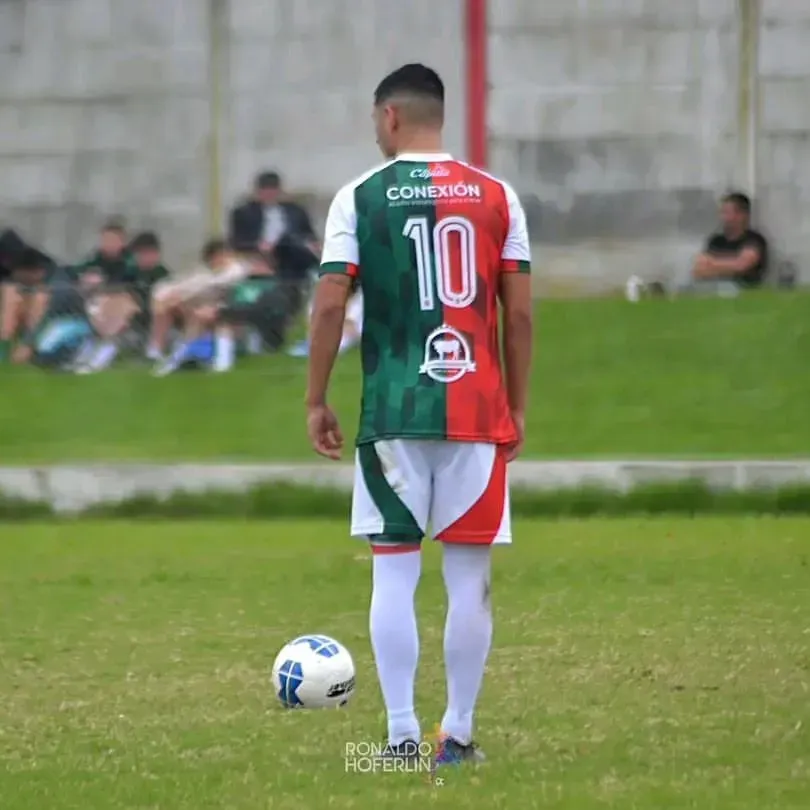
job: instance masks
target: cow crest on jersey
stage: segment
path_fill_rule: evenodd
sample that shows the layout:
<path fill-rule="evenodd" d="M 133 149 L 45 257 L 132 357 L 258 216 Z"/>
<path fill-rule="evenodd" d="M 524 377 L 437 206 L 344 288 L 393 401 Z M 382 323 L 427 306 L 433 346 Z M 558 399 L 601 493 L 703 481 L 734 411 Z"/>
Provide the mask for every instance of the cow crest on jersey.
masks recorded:
<path fill-rule="evenodd" d="M 471 348 L 466 336 L 456 329 L 445 324 L 435 329 L 428 335 L 425 345 L 423 362 L 419 369 L 419 374 L 425 374 L 433 380 L 443 383 L 451 383 L 457 381 L 467 373 L 476 371 L 476 365 L 472 360 Z"/>

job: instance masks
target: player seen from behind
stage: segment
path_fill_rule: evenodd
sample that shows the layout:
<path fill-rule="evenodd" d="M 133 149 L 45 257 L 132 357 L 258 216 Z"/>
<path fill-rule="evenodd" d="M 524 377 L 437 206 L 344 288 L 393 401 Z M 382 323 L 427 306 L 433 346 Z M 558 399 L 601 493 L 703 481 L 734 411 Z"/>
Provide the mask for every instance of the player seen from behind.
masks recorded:
<path fill-rule="evenodd" d="M 347 301 L 355 278 L 365 298 L 361 347 L 363 386 L 352 512 L 352 535 L 369 539 L 373 555 L 373 585 L 370 612 L 370 634 L 388 719 L 388 750 L 394 757 L 415 753 L 421 734 L 414 706 L 414 684 L 419 651 L 414 601 L 421 568 L 420 544 L 428 528 L 443 547 L 443 575 L 449 599 L 444 641 L 448 699 L 437 757 L 439 764 L 482 759 L 473 741 L 473 717 L 491 641 L 490 567 L 492 545 L 512 542 L 506 464 L 517 456 L 522 446 L 532 339 L 529 246 L 524 211 L 509 185 L 452 157 L 442 149 L 444 87 L 437 73 L 423 65 L 409 64 L 391 73 L 376 88 L 373 113 L 378 143 L 388 161 L 346 185 L 335 196 L 329 212 L 312 321 L 307 406 L 309 435 L 315 450 L 328 458 L 339 459 L 344 441 L 326 392 L 341 338 Z M 502 372 L 498 331 L 498 301 L 503 308 L 505 376 Z"/>

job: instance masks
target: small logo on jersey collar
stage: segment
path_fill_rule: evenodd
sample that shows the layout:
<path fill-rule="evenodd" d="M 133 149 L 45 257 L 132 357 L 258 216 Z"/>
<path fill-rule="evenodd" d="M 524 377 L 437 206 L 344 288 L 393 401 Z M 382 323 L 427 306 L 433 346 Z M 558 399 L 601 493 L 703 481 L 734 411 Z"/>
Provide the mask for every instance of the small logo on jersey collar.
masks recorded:
<path fill-rule="evenodd" d="M 449 169 L 441 165 L 438 165 L 431 168 L 427 167 L 414 169 L 410 172 L 410 179 L 421 179 L 425 180 L 438 177 L 448 177 L 451 173 Z"/>
<path fill-rule="evenodd" d="M 419 369 L 419 374 L 425 374 L 433 380 L 443 383 L 452 383 L 462 378 L 465 374 L 476 370 L 476 365 L 472 360 L 472 352 L 467 338 L 458 330 L 445 324 L 432 331 L 428 336 L 425 345 L 424 360 Z"/>

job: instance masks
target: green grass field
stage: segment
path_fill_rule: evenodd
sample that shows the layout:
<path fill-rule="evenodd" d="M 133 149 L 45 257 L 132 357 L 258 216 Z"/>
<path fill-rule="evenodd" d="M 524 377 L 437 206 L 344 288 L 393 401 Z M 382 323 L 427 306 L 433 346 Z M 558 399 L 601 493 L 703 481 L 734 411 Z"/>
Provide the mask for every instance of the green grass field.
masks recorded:
<path fill-rule="evenodd" d="M 758 294 L 733 300 L 648 301 L 635 306 L 619 300 L 541 303 L 537 315 L 537 344 L 526 450 L 527 457 L 665 456 L 680 457 L 810 456 L 810 372 L 810 295 Z M 183 374 L 164 379 L 151 379 L 143 368 L 114 370 L 96 377 L 58 376 L 31 369 L 0 368 L 0 443 L 4 463 L 56 462 L 70 460 L 136 460 L 165 461 L 198 459 L 285 460 L 312 459 L 305 437 L 303 407 L 306 362 L 280 356 L 251 361 L 231 375 Z M 355 432 L 359 394 L 359 365 L 356 353 L 341 359 L 334 381 L 333 402 L 349 437 Z"/>
<path fill-rule="evenodd" d="M 496 640 L 480 709 L 478 735 L 491 761 L 477 769 L 451 771 L 439 787 L 418 776 L 346 774 L 342 758 L 346 742 L 378 741 L 385 727 L 366 634 L 370 562 L 340 523 L 51 523 L 14 527 L 0 545 L 0 806 L 5 810 L 179 810 L 283 808 L 534 807 L 571 809 L 805 810 L 810 804 L 810 622 L 810 521 L 798 519 L 659 520 L 518 522 L 516 547 L 499 551 L 495 578 Z M 349 708 L 330 712 L 283 711 L 268 686 L 271 661 L 283 641 L 302 632 L 332 633 L 350 647 L 358 666 L 358 692 Z M 423 659 L 417 696 L 425 727 L 433 727 L 443 708 L 441 649 L 443 602 L 436 547 L 428 548 L 420 598 Z"/>

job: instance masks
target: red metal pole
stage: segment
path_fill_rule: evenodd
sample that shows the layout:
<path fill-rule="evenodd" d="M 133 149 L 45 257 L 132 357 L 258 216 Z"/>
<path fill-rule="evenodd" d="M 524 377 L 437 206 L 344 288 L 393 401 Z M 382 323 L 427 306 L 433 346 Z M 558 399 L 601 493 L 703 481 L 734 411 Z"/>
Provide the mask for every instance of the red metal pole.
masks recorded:
<path fill-rule="evenodd" d="M 465 6 L 466 118 L 467 159 L 472 164 L 485 169 L 487 163 L 488 143 L 487 110 L 488 80 L 487 59 L 488 47 L 487 10 L 488 0 L 466 0 Z"/>

